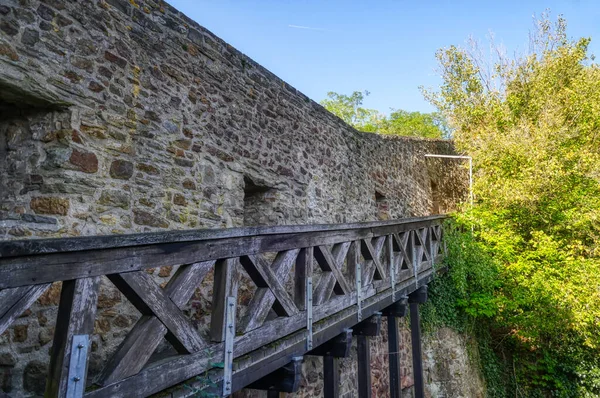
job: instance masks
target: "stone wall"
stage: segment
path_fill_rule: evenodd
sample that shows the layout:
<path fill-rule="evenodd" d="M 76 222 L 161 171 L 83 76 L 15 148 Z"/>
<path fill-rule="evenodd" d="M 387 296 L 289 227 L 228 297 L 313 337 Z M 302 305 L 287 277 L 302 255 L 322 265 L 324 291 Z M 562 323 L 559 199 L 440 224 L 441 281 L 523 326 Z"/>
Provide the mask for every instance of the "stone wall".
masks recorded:
<path fill-rule="evenodd" d="M 1 0 L 0 5 L 0 239 L 14 239 L 126 233 L 173 229 L 213 228 L 265 224 L 296 224 L 363 221 L 425 215 L 452 209 L 456 202 L 466 199 L 466 172 L 455 162 L 425 159 L 424 153 L 453 154 L 452 144 L 446 141 L 382 136 L 358 132 L 261 66 L 164 2 L 115 0 L 74 2 L 63 0 Z M 39 394 L 44 375 L 60 287 L 56 284 L 0 338 L 0 390 L 19 396 Z M 91 373 L 92 377 L 139 315 L 107 281 L 102 287 L 92 355 Z M 204 290 L 195 299 L 195 308 L 211 309 Z M 355 377 L 345 370 L 344 387 L 348 392 L 354 388 Z M 167 280 L 173 269 L 151 270 L 156 277 Z M 194 320 L 202 329 L 205 318 L 199 315 Z"/>

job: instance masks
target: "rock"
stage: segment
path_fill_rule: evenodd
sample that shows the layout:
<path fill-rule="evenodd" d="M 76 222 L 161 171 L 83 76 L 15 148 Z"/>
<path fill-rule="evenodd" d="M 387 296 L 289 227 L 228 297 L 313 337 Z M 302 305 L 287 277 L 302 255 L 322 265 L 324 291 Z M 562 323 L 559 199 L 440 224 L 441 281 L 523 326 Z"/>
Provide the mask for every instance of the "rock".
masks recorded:
<path fill-rule="evenodd" d="M 58 305 L 60 297 L 62 284 L 59 282 L 54 282 L 38 299 L 38 303 L 43 306 L 53 306 Z"/>
<path fill-rule="evenodd" d="M 27 340 L 28 334 L 28 325 L 26 324 L 24 325 L 18 325 L 14 326 L 13 331 L 14 335 L 13 340 L 15 342 L 24 342 Z"/>
<path fill-rule="evenodd" d="M 163 219 L 145 211 L 138 209 L 133 209 L 134 217 L 134 222 L 140 225 L 144 225 L 161 228 L 168 228 L 169 224 Z"/>
<path fill-rule="evenodd" d="M 116 160 L 112 162 L 110 169 L 110 177 L 118 179 L 124 179 L 126 180 L 132 177 L 133 173 L 133 163 L 129 161 L 123 160 Z"/>
<path fill-rule="evenodd" d="M 171 274 L 172 270 L 172 266 L 164 266 L 166 267 L 161 267 L 159 271 L 159 277 L 169 277 Z"/>
<path fill-rule="evenodd" d="M 0 21 L 0 30 L 4 32 L 6 34 L 10 36 L 15 36 L 19 31 L 19 26 L 16 20 L 11 19 L 9 20 L 4 20 Z"/>
<path fill-rule="evenodd" d="M 187 202 L 184 196 L 180 194 L 175 194 L 174 196 L 173 203 L 180 206 L 186 206 L 187 204 Z"/>
<path fill-rule="evenodd" d="M 39 40 L 39 32 L 35 30 L 28 28 L 26 28 L 23 33 L 22 36 L 21 41 L 22 43 L 30 46 L 34 46 Z"/>
<path fill-rule="evenodd" d="M 127 61 L 124 59 L 106 50 L 105 55 L 105 59 L 117 65 L 122 68 L 123 68 L 127 65 Z"/>
<path fill-rule="evenodd" d="M 91 81 L 88 86 L 89 89 L 94 92 L 98 93 L 104 90 L 105 88 L 105 86 L 95 81 Z"/>
<path fill-rule="evenodd" d="M 52 21 L 55 15 L 55 12 L 49 7 L 41 3 L 37 10 L 38 15 L 43 19 L 47 21 Z"/>
<path fill-rule="evenodd" d="M 54 330 L 50 330 L 45 328 L 40 331 L 38 336 L 38 340 L 41 346 L 43 346 L 53 340 Z"/>
<path fill-rule="evenodd" d="M 5 15 L 6 15 L 10 12 L 10 8 L 9 7 L 4 5 L 0 5 L 0 14 Z"/>
<path fill-rule="evenodd" d="M 70 202 L 68 198 L 50 197 L 33 197 L 30 202 L 30 208 L 38 214 L 67 215 L 70 207 Z"/>
<path fill-rule="evenodd" d="M 47 365 L 39 361 L 35 360 L 28 363 L 25 367 L 23 374 L 23 386 L 26 391 L 42 395 L 44 394 L 46 381 Z"/>
<path fill-rule="evenodd" d="M 98 200 L 99 204 L 122 208 L 127 210 L 130 206 L 130 201 L 129 194 L 123 191 L 119 190 L 104 190 Z"/>
<path fill-rule="evenodd" d="M 73 150 L 70 159 L 70 163 L 76 166 L 82 171 L 86 173 L 96 173 L 98 170 L 98 161 L 97 156 L 93 153 L 89 152 L 85 152 L 77 150 Z"/>
<path fill-rule="evenodd" d="M 138 163 L 137 165 L 137 169 L 144 172 L 148 174 L 157 175 L 161 174 L 160 173 L 159 169 L 152 165 L 144 163 Z"/>
<path fill-rule="evenodd" d="M 8 352 L 3 352 L 5 353 L 0 353 L 0 366 L 7 366 L 5 367 L 11 366 L 15 366 L 17 362 L 16 358 L 12 353 Z"/>

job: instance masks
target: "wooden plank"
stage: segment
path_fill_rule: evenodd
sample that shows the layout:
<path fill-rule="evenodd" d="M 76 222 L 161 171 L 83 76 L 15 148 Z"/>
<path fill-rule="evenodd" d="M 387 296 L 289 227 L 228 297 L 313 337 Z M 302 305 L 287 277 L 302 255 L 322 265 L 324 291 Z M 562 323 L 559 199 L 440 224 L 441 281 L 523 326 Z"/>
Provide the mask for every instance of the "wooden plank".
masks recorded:
<path fill-rule="evenodd" d="M 37 285 L 12 288 L 0 291 L 0 335 L 26 310 L 43 294 L 50 285 L 50 283 Z"/>
<path fill-rule="evenodd" d="M 411 269 L 411 271 L 413 267 L 412 262 L 413 261 L 412 256 L 412 248 L 409 244 L 410 233 L 406 233 L 401 237 L 397 234 L 393 235 L 395 239 L 396 244 L 402 256 L 403 260 L 403 264 L 402 269 Z"/>
<path fill-rule="evenodd" d="M 276 298 L 271 289 L 266 287 L 259 287 L 248 305 L 248 309 L 244 317 L 239 324 L 238 331 L 244 333 L 257 328 L 263 324 L 275 302 Z M 284 283 L 289 278 L 289 273 L 300 250 L 296 249 L 278 253 L 271 267 L 276 278 Z"/>
<path fill-rule="evenodd" d="M 256 285 L 259 287 L 269 288 L 275 298 L 274 310 L 278 315 L 290 317 L 298 312 L 298 311 L 293 301 L 280 281 L 267 264 L 258 256 L 251 255 L 249 256 L 240 256 L 240 262 Z"/>
<path fill-rule="evenodd" d="M 370 346 L 369 337 L 362 335 L 357 336 L 358 366 L 358 394 L 359 398 L 371 398 L 371 385 Z"/>
<path fill-rule="evenodd" d="M 67 381 L 73 335 L 89 335 L 93 332 L 96 313 L 99 281 L 99 277 L 93 277 L 62 282 L 62 287 L 55 331 L 50 360 L 49 372 L 47 380 L 45 396 L 62 398 L 66 396 Z M 82 382 L 85 383 L 87 372 L 83 372 Z"/>
<path fill-rule="evenodd" d="M 324 398 L 339 398 L 339 362 L 338 358 L 332 355 L 326 355 L 323 360 L 324 390 L 323 388 Z"/>
<path fill-rule="evenodd" d="M 97 381 L 98 385 L 107 385 L 138 373 L 148 361 L 166 334 L 167 329 L 159 319 L 152 315 L 142 315 L 104 367 Z M 183 307 L 215 263 L 212 261 L 180 266 L 164 289 L 169 297 L 179 308 Z"/>
<path fill-rule="evenodd" d="M 388 307 L 384 308 L 382 311 L 382 315 L 387 316 L 393 316 L 398 318 L 403 317 L 407 314 L 408 298 L 404 297 L 398 300 Z"/>
<path fill-rule="evenodd" d="M 192 353 L 200 350 L 207 345 L 201 338 L 195 328 L 179 308 L 167 295 L 167 293 L 156 284 L 150 275 L 142 271 L 111 275 L 107 276 L 140 312 L 145 315 L 154 315 L 161 321 L 168 330 L 167 338 L 172 345 L 181 353 Z"/>
<path fill-rule="evenodd" d="M 94 236 L 70 238 L 32 239 L 0 241 L 0 258 L 35 255 L 40 254 L 121 248 L 177 242 L 186 242 L 265 235 L 297 234 L 323 232 L 342 232 L 346 230 L 371 230 L 377 236 L 424 226 L 440 224 L 448 216 L 442 215 L 408 218 L 396 220 L 355 223 L 335 224 L 319 224 L 283 226 L 271 226 L 216 229 L 206 229 L 179 231 L 168 231 L 119 235 Z"/>
<path fill-rule="evenodd" d="M 244 255 L 252 255 L 265 252 L 275 252 L 313 246 L 339 243 L 370 236 L 370 230 L 352 230 L 280 235 L 250 236 L 200 241 L 157 244 L 127 248 L 48 254 L 44 255 L 9 258 L 0 258 L 0 289 L 92 276 L 96 276 L 135 271 L 144 269 L 237 257 Z"/>
<path fill-rule="evenodd" d="M 414 386 L 414 393 L 415 398 L 424 398 L 424 387 L 423 370 L 422 357 L 421 338 L 419 312 L 419 304 L 416 302 L 410 302 L 410 325 L 411 329 L 412 351 Z"/>
<path fill-rule="evenodd" d="M 389 369 L 390 398 L 401 398 L 400 355 L 399 336 L 398 319 L 392 315 L 387 317 L 388 347 Z"/>
<path fill-rule="evenodd" d="M 214 278 L 211 317 L 210 334 L 212 341 L 223 342 L 225 336 L 226 318 L 225 320 L 226 310 L 225 305 L 227 297 L 233 296 L 237 298 L 239 280 L 239 276 L 236 270 L 237 259 L 231 258 L 217 261 L 215 265 L 215 274 Z"/>

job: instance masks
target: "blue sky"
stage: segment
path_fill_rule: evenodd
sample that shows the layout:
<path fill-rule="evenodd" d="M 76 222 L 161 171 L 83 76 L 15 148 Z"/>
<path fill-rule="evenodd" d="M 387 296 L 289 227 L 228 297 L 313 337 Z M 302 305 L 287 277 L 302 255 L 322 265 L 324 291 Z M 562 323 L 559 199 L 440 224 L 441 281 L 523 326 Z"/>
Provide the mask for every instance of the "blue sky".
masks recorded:
<path fill-rule="evenodd" d="M 464 45 L 468 37 L 472 36 L 485 44 L 490 31 L 494 33 L 495 41 L 504 45 L 510 53 L 527 50 L 529 31 L 533 28 L 532 17 L 550 9 L 552 17 L 562 13 L 567 18 L 569 35 L 575 37 L 592 37 L 591 51 L 600 55 L 600 2 L 594 0 L 498 1 L 423 0 L 419 1 L 365 0 L 170 0 L 169 3 L 316 101 L 325 98 L 328 91 L 350 94 L 353 90 L 367 90 L 371 92 L 363 105 L 389 114 L 389 108 L 428 112 L 435 109 L 423 99 L 418 86 L 436 87 L 441 83 L 436 71 L 435 53 L 437 49 L 451 45 Z M 289 25 L 312 28 L 306 29 Z"/>

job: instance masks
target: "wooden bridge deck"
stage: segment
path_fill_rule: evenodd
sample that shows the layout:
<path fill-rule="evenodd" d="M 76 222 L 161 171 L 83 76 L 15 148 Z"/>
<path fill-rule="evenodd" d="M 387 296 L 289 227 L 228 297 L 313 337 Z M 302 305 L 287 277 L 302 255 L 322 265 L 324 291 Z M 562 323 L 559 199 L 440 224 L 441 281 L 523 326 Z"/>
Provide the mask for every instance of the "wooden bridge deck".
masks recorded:
<path fill-rule="evenodd" d="M 128 235 L 0 242 L 0 334 L 54 282 L 61 281 L 62 287 L 46 392 L 48 397 L 119 397 L 148 396 L 200 375 L 211 375 L 210 389 L 224 395 L 240 390 L 331 339 L 426 284 L 433 278 L 434 264 L 441 260 L 443 215 L 392 221 L 348 224 L 267 227 L 149 233 Z M 139 311 L 142 315 L 94 381 L 86 386 L 88 340 L 93 331 L 100 279 L 107 277 Z M 192 323 L 183 310 L 196 289 L 210 272 L 214 274 L 210 323 L 203 334 Z M 240 314 L 237 298 L 242 268 L 256 288 L 244 313 Z M 177 265 L 177 271 L 165 286 L 161 287 L 145 269 Z M 164 337 L 173 347 L 177 354 L 154 361 L 153 355 Z"/>

